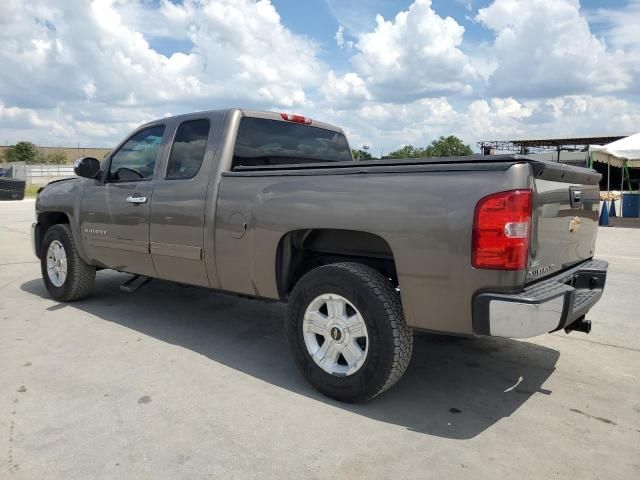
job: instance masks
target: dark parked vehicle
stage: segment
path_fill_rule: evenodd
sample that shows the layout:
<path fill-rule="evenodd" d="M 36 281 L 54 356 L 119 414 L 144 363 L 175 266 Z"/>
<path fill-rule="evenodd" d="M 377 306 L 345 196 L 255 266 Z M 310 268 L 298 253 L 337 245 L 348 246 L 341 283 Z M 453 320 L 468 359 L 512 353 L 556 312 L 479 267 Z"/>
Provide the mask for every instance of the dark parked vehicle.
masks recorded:
<path fill-rule="evenodd" d="M 354 162 L 345 135 L 339 128 L 296 115 L 230 109 L 165 118 L 139 127 L 101 162 L 89 157 L 76 162 L 78 178 L 51 183 L 38 194 L 33 237 L 45 284 L 53 297 L 63 301 L 80 300 L 92 291 L 96 269 L 106 268 L 241 294 L 288 301 L 286 331 L 295 361 L 307 379 L 324 394 L 345 401 L 365 401 L 390 388 L 403 374 L 411 358 L 413 330 L 462 335 L 528 337 L 561 329 L 589 331 L 585 314 L 601 298 L 608 263 L 593 259 L 598 222 L 600 175 L 592 170 L 536 161 L 516 155 Z"/>
<path fill-rule="evenodd" d="M 0 200 L 22 200 L 25 194 L 26 182 L 23 180 L 0 176 Z"/>

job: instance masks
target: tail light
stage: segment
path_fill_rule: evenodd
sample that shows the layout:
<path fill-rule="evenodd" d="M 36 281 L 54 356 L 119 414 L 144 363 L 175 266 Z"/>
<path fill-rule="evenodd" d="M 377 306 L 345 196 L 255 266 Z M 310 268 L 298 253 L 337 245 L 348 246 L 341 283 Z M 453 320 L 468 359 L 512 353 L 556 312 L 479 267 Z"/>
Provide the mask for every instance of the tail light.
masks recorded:
<path fill-rule="evenodd" d="M 312 125 L 312 120 L 309 118 L 299 115 L 285 113 L 281 113 L 281 118 L 286 121 L 308 125 Z"/>
<path fill-rule="evenodd" d="M 472 245 L 472 265 L 476 268 L 500 270 L 521 270 L 526 268 L 528 256 L 529 238 L 531 227 L 532 191 L 528 189 L 522 189 L 497 193 L 483 198 L 476 205 L 474 217 Z"/>

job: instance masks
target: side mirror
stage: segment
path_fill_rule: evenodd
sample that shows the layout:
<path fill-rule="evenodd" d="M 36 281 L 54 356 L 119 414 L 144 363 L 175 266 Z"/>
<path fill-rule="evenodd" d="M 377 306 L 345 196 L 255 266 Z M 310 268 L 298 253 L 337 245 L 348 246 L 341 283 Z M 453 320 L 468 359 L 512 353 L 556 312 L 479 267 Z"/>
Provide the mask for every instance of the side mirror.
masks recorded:
<path fill-rule="evenodd" d="M 100 165 L 99 161 L 95 158 L 91 157 L 82 157 L 84 158 L 77 159 L 74 164 L 74 170 L 75 174 L 81 177 L 92 179 L 96 178 L 100 172 Z"/>

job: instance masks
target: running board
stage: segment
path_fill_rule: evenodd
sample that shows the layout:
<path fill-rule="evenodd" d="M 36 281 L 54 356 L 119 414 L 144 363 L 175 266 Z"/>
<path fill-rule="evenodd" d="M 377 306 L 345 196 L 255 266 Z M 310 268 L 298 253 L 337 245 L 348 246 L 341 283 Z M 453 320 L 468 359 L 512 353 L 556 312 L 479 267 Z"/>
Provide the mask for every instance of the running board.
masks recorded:
<path fill-rule="evenodd" d="M 120 286 L 120 290 L 127 293 L 132 293 L 149 283 L 152 279 L 151 277 L 147 277 L 142 275 L 135 275 Z"/>

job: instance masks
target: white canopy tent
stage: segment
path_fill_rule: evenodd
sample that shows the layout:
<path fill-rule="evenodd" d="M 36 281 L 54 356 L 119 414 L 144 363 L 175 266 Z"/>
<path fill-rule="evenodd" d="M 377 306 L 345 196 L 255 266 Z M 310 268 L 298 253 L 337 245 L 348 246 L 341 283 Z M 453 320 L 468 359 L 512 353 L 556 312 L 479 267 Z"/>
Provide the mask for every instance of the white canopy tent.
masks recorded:
<path fill-rule="evenodd" d="M 622 216 L 622 194 L 624 191 L 624 180 L 629 178 L 628 168 L 640 168 L 640 133 L 626 137 L 603 146 L 589 146 L 590 164 L 595 161 L 607 164 L 608 173 L 607 178 L 607 191 L 611 192 L 610 177 L 610 170 L 612 166 L 622 169 L 620 192 L 620 204 L 619 211 Z M 613 203 L 615 199 L 609 198 Z"/>
<path fill-rule="evenodd" d="M 589 150 L 592 161 L 596 161 L 620 168 L 636 168 L 640 167 L 640 133 L 624 138 L 603 146 L 590 146 Z"/>

